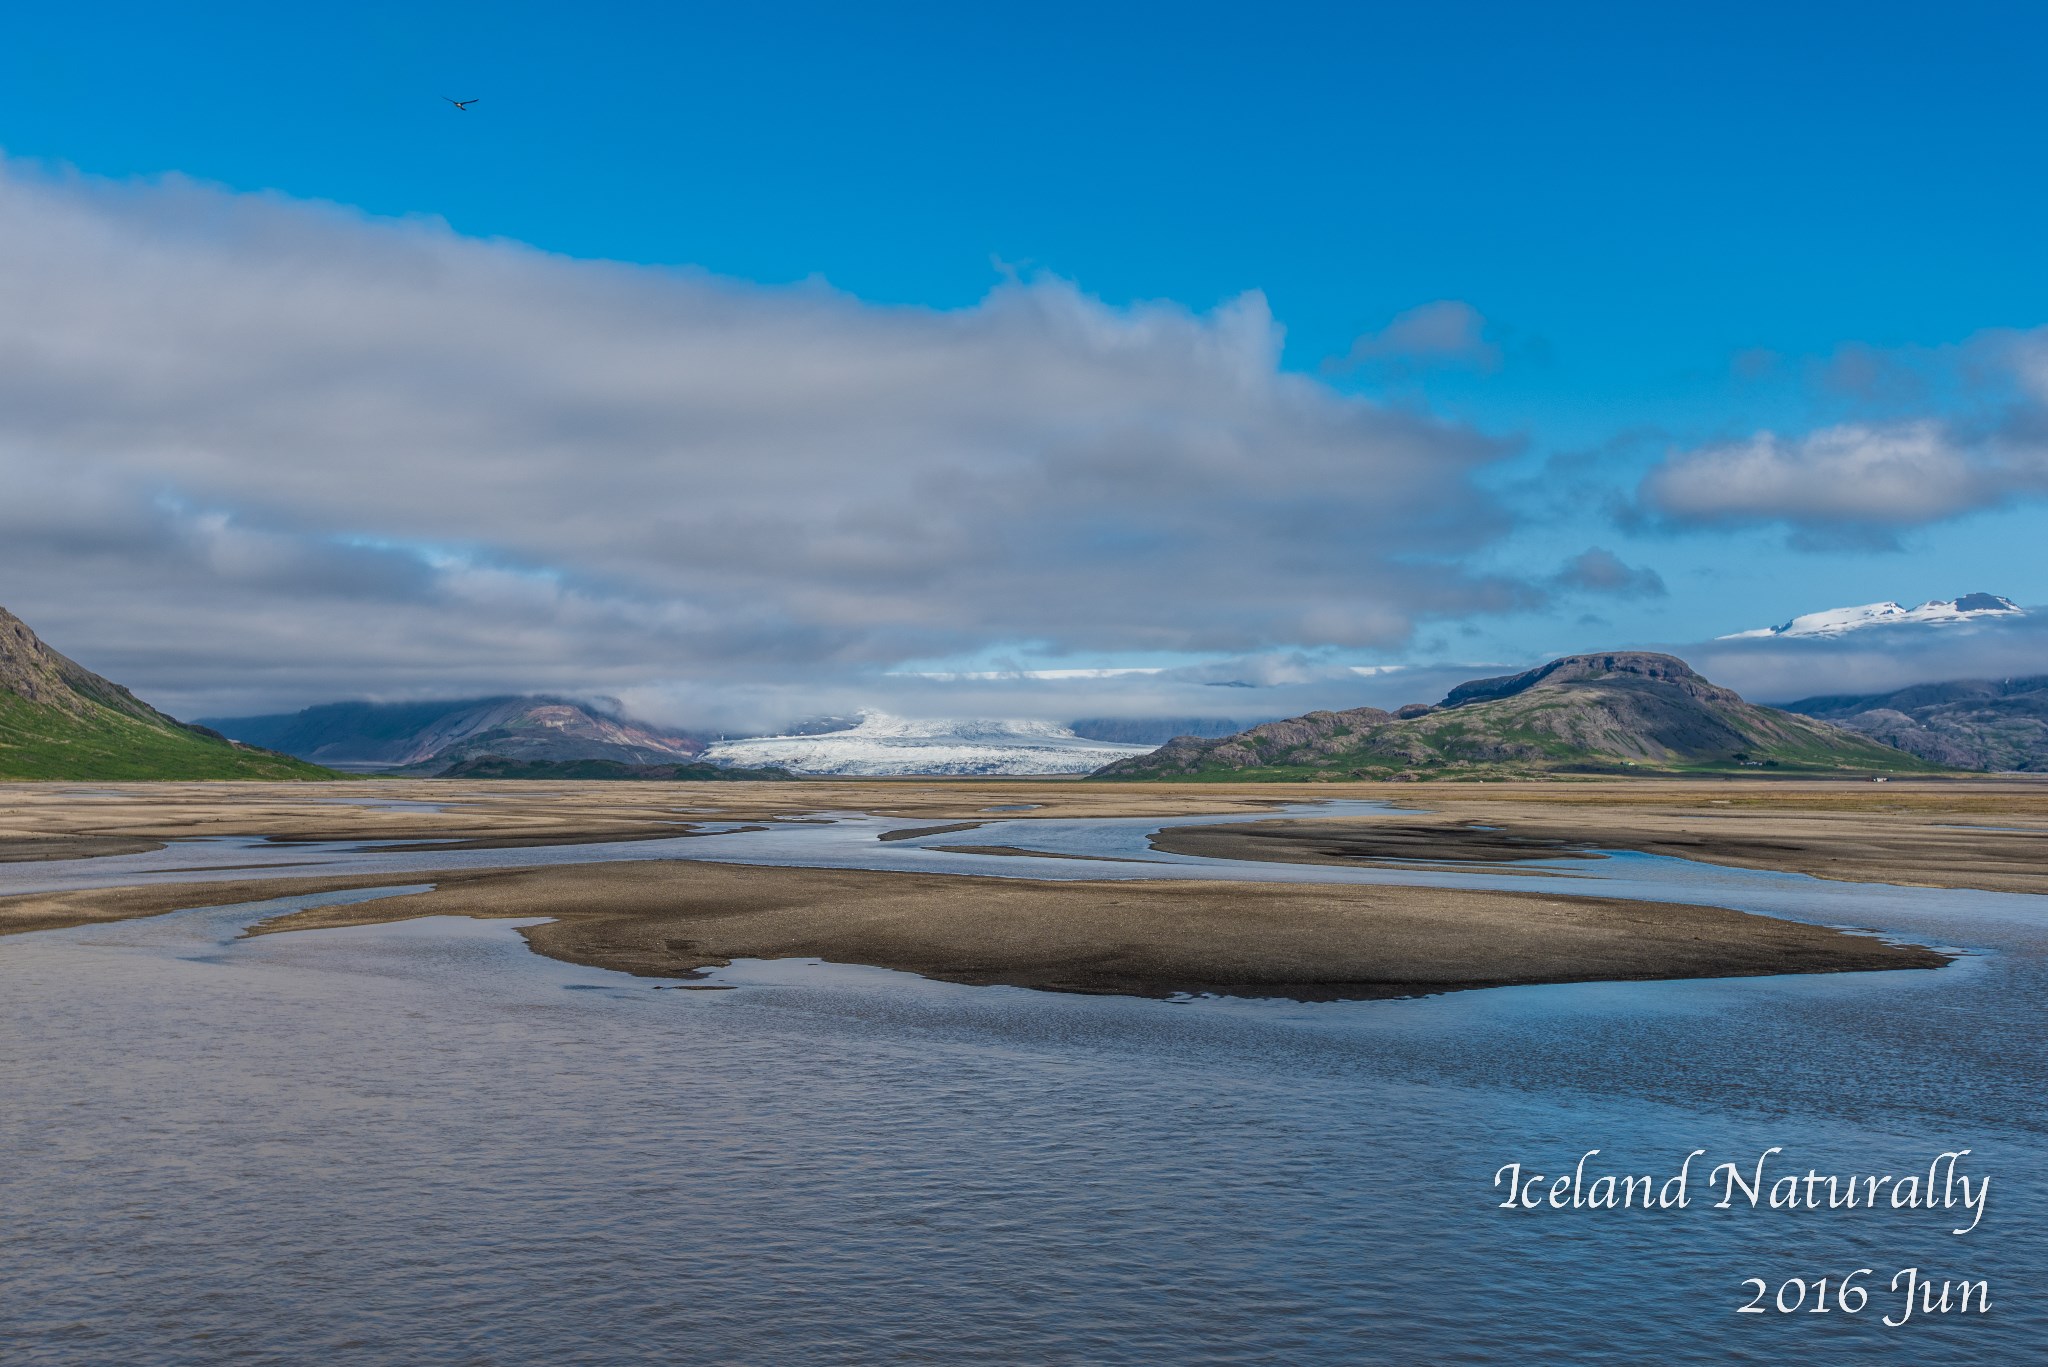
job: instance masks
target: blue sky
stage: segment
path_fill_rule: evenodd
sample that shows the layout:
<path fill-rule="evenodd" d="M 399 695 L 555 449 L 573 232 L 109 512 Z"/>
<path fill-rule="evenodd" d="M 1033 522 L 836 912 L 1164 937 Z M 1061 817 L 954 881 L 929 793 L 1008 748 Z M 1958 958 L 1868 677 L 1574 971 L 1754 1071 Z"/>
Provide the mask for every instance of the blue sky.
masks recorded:
<path fill-rule="evenodd" d="M 1538 581 L 1592 546 L 1662 578 L 1663 596 L 1556 592 L 1525 608 L 1425 612 L 1404 642 L 1352 648 L 1346 658 L 1506 660 L 1603 645 L 1697 640 L 1837 603 L 1989 591 L 2048 603 L 2047 518 L 2031 474 L 1941 517 L 1662 513 L 1641 503 L 1641 479 L 1657 462 L 1773 430 L 1789 440 L 1836 423 L 1989 422 L 2007 401 L 1995 339 L 2048 323 L 2038 65 L 2048 13 L 2027 5 L 1400 6 L 1038 5 L 357 5 L 332 7 L 114 5 L 18 10 L 0 52 L 0 144 L 12 161 L 115 180 L 175 173 L 231 190 L 442 220 L 461 238 L 506 239 L 570 258 L 681 266 L 761 286 L 817 281 L 869 305 L 970 311 L 1007 277 L 1062 280 L 1113 310 L 1164 300 L 1203 316 L 1255 290 L 1284 334 L 1283 371 L 1479 430 L 1510 452 L 1471 476 L 1500 499 L 1515 524 L 1456 548 L 1473 571 Z M 1470 345 L 1414 354 L 1358 341 L 1439 300 L 1470 310 Z M 954 638 L 925 662 L 1000 657 L 1030 642 L 995 636 L 971 647 Z M 1095 644 L 1081 653 L 1106 663 L 1199 654 Z M 458 115 L 441 96 L 479 99 Z"/>

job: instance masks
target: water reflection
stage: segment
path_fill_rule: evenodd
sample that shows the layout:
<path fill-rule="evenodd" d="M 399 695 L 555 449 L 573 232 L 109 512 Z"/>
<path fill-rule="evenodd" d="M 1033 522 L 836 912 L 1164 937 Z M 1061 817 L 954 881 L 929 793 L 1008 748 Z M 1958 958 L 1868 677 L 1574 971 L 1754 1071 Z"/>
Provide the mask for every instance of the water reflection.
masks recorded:
<path fill-rule="evenodd" d="M 686 992 L 531 955 L 511 923 L 447 919 L 238 939 L 243 924 L 344 894 L 0 938 L 0 1356 L 34 1362 L 1182 1362 L 2023 1362 L 2042 1343 L 2044 1095 L 2043 899 L 1845 884 L 1632 855 L 1572 863 L 1586 890 L 1718 902 L 1971 946 L 1983 951 L 1942 971 L 1537 987 L 1375 1003 L 1163 1002 L 961 987 L 858 966 L 744 961 L 714 975 L 727 992 Z M 1519 1215 L 1494 1208 L 1493 1170 L 1510 1160 L 1552 1164 L 1596 1147 L 1621 1167 L 1663 1172 L 1693 1147 L 1750 1159 L 1772 1144 L 1822 1171 L 1895 1171 L 1960 1146 L 1999 1184 L 1983 1228 L 1961 1239 L 1922 1212 Z M 665 854 L 1060 876 L 1218 877 L 1214 862 L 1157 854 L 1143 845 L 1144 823 L 991 822 L 973 840 L 1104 854 L 1114 866 L 953 854 L 873 838 L 892 824 L 854 816 L 831 824 L 679 841 Z M 1866 1266 L 1990 1278 L 1993 1314 L 1885 1330 L 1873 1316 L 1735 1316 L 1744 1277 L 1818 1276 Z M 356 871 L 594 857 L 604 848 L 407 853 L 325 846 L 277 851 Z M 1259 865 L 1244 874 L 1433 883 L 1449 875 Z M 223 839 L 158 853 L 241 863 L 271 847 Z"/>

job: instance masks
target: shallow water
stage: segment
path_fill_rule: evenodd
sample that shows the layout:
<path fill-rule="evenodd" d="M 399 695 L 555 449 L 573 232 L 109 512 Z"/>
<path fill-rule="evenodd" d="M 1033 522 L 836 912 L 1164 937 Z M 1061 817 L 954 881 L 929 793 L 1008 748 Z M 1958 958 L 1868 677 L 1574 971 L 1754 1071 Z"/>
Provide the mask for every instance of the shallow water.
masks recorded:
<path fill-rule="evenodd" d="M 238 940 L 239 926 L 316 898 L 0 939 L 0 1359 L 10 1362 L 1179 1362 L 2022 1362 L 2048 1337 L 2041 1169 L 2048 1150 L 2043 898 L 1837 884 L 1639 856 L 1555 863 L 1589 891 L 1733 904 L 1973 949 L 1943 971 L 1511 989 L 1376 1003 L 1163 1002 L 960 987 L 852 966 L 741 962 L 715 976 L 735 992 L 683 992 L 532 956 L 510 923 L 443 919 Z M 1789 1172 L 1902 1174 L 1958 1147 L 1994 1187 L 1980 1228 L 1950 1236 L 1952 1212 L 1712 1210 L 1700 1167 L 1688 1211 L 1500 1211 L 1491 1179 L 1504 1162 L 1556 1174 L 1589 1148 L 1661 1181 L 1692 1148 L 1748 1166 L 1775 1144 Z M 1002 822 L 940 838 L 1103 853 L 1113 864 L 950 855 L 873 837 L 904 822 L 857 821 L 672 842 L 679 854 L 1066 877 L 1219 877 L 1215 864 L 1149 852 L 1143 823 Z M 1873 1267 L 1865 1313 L 1736 1315 L 1746 1277 L 1833 1276 Z M 1893 1270 L 1991 1280 L 1992 1313 L 1881 1326 Z M 268 847 L 348 867 L 450 867 L 460 854 L 528 864 L 563 849 L 437 853 Z M 1245 876 L 1526 887 L 1516 876 L 1256 866 Z M 9 880 L 79 873 L 49 865 L 13 865 Z M 219 862 L 247 862 L 248 842 L 221 841 Z"/>
<path fill-rule="evenodd" d="M 1231 860 L 1153 850 L 1148 838 L 1162 826 L 1235 824 L 1293 815 L 1344 816 L 1392 811 L 1386 803 L 1336 801 L 1279 808 L 1272 812 L 1205 816 L 990 820 L 969 831 L 946 830 L 908 839 L 882 840 L 906 821 L 845 811 L 774 824 L 697 822 L 696 834 L 665 840 L 471 850 L 387 848 L 392 845 L 432 845 L 431 840 L 276 843 L 255 837 L 225 836 L 179 841 L 157 851 L 86 859 L 0 865 L 0 895 L 140 884 L 255 880 L 279 876 L 387 874 L 400 878 L 434 871 L 657 860 L 732 862 L 782 867 L 820 867 L 1078 881 L 1122 878 L 1332 883 L 1478 889 L 1542 885 L 1543 890 L 1667 902 L 1700 902 L 1824 924 L 1880 929 L 1941 946 L 1960 913 L 1976 920 L 2039 920 L 2048 900 L 2028 895 L 1839 882 L 1620 851 L 1598 859 L 1565 858 L 1488 864 L 1466 869 L 1432 866 L 1350 867 Z M 976 854 L 940 847 L 980 844 L 1086 859 Z"/>

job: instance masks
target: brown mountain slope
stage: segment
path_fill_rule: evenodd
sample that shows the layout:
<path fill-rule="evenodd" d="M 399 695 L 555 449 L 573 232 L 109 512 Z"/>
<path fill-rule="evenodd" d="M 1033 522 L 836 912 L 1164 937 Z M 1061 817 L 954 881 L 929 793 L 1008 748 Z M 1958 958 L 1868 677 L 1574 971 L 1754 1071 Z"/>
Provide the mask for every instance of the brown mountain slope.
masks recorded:
<path fill-rule="evenodd" d="M 1666 772 L 1925 772 L 1939 767 L 1822 722 L 1748 703 L 1733 691 L 1710 683 L 1678 658 L 1641 651 L 1565 657 L 1531 671 L 1461 684 L 1436 707 L 1412 705 L 1393 713 L 1371 708 L 1314 713 L 1213 740 L 1179 738 L 1151 754 L 1111 765 L 1092 776 L 1107 779 L 1242 779 L 1483 777 L 1561 773 Z"/>
<path fill-rule="evenodd" d="M 1787 704 L 1787 710 L 1825 720 L 1935 762 L 1966 769 L 1991 771 L 2048 772 L 2048 675 L 1994 680 L 1961 680 L 1913 686 L 1885 694 L 1811 698 Z"/>
<path fill-rule="evenodd" d="M 396 770 L 438 775 L 458 764 L 484 757 L 520 762 L 608 761 L 632 767 L 692 762 L 707 747 L 704 737 L 632 720 L 613 706 L 548 696 L 508 695 L 482 698 L 409 702 L 347 702 L 317 705 L 296 713 L 207 719 L 202 724 L 237 740 L 339 767 Z"/>

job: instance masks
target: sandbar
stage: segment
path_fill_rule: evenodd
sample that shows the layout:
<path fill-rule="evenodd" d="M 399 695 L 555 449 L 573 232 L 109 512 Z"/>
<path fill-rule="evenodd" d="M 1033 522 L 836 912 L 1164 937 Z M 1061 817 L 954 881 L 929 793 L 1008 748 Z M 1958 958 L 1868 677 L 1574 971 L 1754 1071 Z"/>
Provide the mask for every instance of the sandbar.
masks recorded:
<path fill-rule="evenodd" d="M 681 976 L 737 958 L 810 957 L 896 968 L 954 982 L 1155 995 L 1203 991 L 1302 997 L 1372 997 L 1513 984 L 1936 967 L 1947 960 L 1937 951 L 1724 909 L 1586 897 L 1513 861 L 1624 849 L 1849 880 L 2048 894 L 2048 780 L 2004 776 L 1873 783 L 1656 779 L 1467 784 L 1106 784 L 1024 779 L 843 780 L 787 783 L 569 784 L 412 780 L 306 784 L 120 784 L 81 794 L 50 785 L 0 784 L 0 862 L 122 854 L 202 836 L 458 843 L 441 848 L 517 847 L 678 837 L 714 822 L 810 822 L 827 812 L 867 812 L 904 822 L 898 833 L 988 827 L 990 806 L 1030 806 L 1009 820 L 1128 816 L 1160 819 L 1159 848 L 1234 859 L 1531 872 L 1522 887 L 1476 891 L 1274 883 L 1033 880 L 654 860 L 405 875 L 435 891 L 285 919 L 268 930 L 435 914 L 555 918 L 523 932 L 540 953 L 648 976 Z M 134 887 L 0 898 L 0 934 L 393 882 L 391 875 L 280 875 L 272 879 Z M 1279 816 L 1277 807 L 1323 798 L 1378 799 L 1388 811 L 1357 817 Z M 1223 812 L 1263 819 L 1228 825 L 1176 826 L 1176 818 Z M 983 853 L 1034 853 L 994 840 L 948 847 Z M 442 808 L 375 805 L 395 798 Z"/>
<path fill-rule="evenodd" d="M 1719 908 L 1511 891 L 1478 891 L 1276 883 L 1112 881 L 1063 882 L 662 861 L 442 873 L 431 891 L 285 915 L 255 928 L 262 934 L 445 915 L 554 919 L 521 930 L 535 951 L 570 962 L 650 977 L 678 978 L 740 958 L 812 958 L 897 969 L 956 983 L 1160 997 L 1189 992 L 1309 1000 L 1384 998 L 1506 985 L 1940 967 L 1948 957 L 1930 949 Z M 0 931 L 33 929 L 393 882 L 385 875 L 77 891 L 0 899 Z"/>

